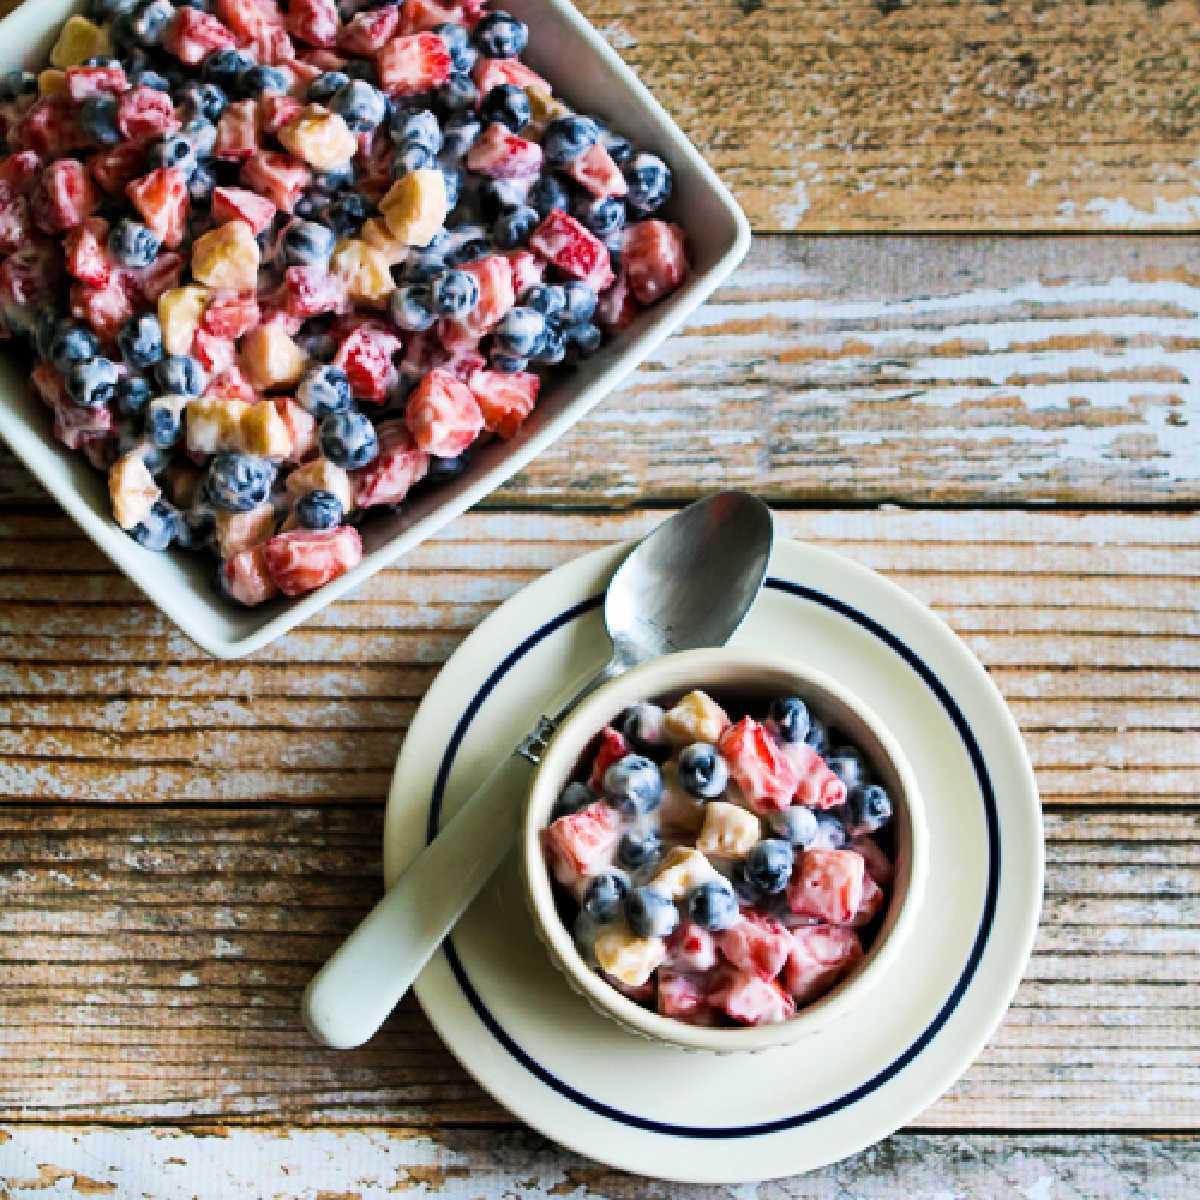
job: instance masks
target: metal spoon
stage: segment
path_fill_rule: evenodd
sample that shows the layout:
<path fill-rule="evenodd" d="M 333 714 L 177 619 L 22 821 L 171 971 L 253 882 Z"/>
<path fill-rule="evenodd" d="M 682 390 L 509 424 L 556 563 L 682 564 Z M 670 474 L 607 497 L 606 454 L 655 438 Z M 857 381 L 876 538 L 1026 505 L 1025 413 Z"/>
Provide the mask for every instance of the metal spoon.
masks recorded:
<path fill-rule="evenodd" d="M 604 620 L 614 650 L 608 663 L 551 718 L 540 716 L 534 729 L 473 794 L 310 982 L 301 1005 L 305 1023 L 318 1040 L 337 1049 L 359 1046 L 376 1032 L 476 895 L 502 862 L 515 837 L 531 771 L 556 728 L 579 701 L 606 681 L 636 665 L 675 651 L 724 644 L 739 626 L 761 588 L 772 546 L 772 518 L 765 504 L 744 492 L 725 492 L 695 503 L 657 527 L 629 553 L 610 581 L 605 595 Z"/>

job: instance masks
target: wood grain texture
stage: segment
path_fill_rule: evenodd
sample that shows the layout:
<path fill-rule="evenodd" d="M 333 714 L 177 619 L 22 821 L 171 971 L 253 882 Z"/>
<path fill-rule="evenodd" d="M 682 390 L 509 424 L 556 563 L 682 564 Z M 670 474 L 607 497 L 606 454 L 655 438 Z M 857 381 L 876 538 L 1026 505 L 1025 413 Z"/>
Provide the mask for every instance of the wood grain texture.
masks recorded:
<path fill-rule="evenodd" d="M 681 501 L 723 486 L 742 486 L 775 500 L 814 502 L 1196 504 L 1200 496 L 1200 257 L 1188 239 L 762 238 L 729 284 L 619 390 L 487 502 L 492 506 L 599 505 Z M 25 472 L 0 450 L 0 503 L 46 503 Z"/>
<path fill-rule="evenodd" d="M 757 1187 L 671 1185 L 616 1172 L 559 1150 L 531 1132 L 516 1129 L 446 1128 L 431 1136 L 405 1128 L 328 1130 L 148 1127 L 130 1130 L 89 1127 L 17 1128 L 0 1129 L 0 1196 L 5 1200 L 45 1200 L 49 1197 L 139 1197 L 143 1200 L 194 1200 L 197 1180 L 225 1200 L 261 1200 L 265 1196 L 313 1200 L 385 1200 L 398 1194 L 439 1195 L 451 1200 L 529 1200 L 544 1196 L 567 1196 L 574 1200 L 829 1200 L 966 1200 L 976 1196 L 994 1200 L 1189 1200 L 1200 1188 L 1200 1149 L 1194 1139 L 1147 1136 L 1018 1136 L 901 1134 L 831 1167 Z"/>
<path fill-rule="evenodd" d="M 311 973 L 381 893 L 379 807 L 100 808 L 4 806 L 0 819 L 0 1120 L 218 1120 L 421 1125 L 504 1119 L 444 1050 L 410 998 L 366 1048 L 348 1053 L 316 1048 L 299 1023 L 298 998 Z M 1200 813 L 1061 812 L 1048 815 L 1046 897 L 1041 930 L 1022 985 L 1002 1026 L 961 1081 L 914 1123 L 926 1128 L 1194 1129 L 1200 1108 L 1200 1031 L 1193 1017 L 1200 998 Z"/>

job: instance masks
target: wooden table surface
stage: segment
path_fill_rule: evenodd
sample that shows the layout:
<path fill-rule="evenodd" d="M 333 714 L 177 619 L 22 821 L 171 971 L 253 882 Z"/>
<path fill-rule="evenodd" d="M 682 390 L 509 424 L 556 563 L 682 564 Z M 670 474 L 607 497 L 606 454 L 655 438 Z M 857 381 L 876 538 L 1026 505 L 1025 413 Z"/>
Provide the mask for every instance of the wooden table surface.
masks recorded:
<path fill-rule="evenodd" d="M 156 614 L 3 451 L 0 462 L 0 1200 L 69 1196 L 364 1199 L 407 1191 L 451 1196 L 1180 1198 L 1200 1195 L 1200 612 L 1200 254 L 1191 232 L 1200 224 L 1200 31 L 1193 3 L 910 0 L 692 0 L 679 14 L 649 0 L 584 0 L 581 7 L 648 82 L 735 189 L 761 235 L 735 278 L 615 396 L 474 513 L 263 653 L 233 664 L 210 660 Z M 785 532 L 838 550 L 892 577 L 943 615 L 985 663 L 1022 726 L 1045 800 L 1047 844 L 1046 906 L 1033 956 L 1009 1015 L 966 1076 L 907 1129 L 842 1164 L 756 1190 L 649 1184 L 565 1153 L 518 1125 L 462 1072 L 409 1000 L 368 1047 L 346 1055 L 314 1048 L 296 1018 L 302 984 L 379 895 L 382 804 L 392 763 L 416 704 L 446 656 L 485 614 L 531 579 L 593 546 L 639 534 L 677 504 L 729 484 L 770 498 Z"/>

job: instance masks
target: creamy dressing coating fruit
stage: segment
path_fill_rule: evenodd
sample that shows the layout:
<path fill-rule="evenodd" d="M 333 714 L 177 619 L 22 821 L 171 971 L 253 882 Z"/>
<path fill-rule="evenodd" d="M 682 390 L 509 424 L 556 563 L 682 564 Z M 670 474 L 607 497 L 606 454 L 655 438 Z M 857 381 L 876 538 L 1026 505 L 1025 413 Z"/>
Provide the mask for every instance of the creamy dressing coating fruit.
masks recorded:
<path fill-rule="evenodd" d="M 590 114 L 574 113 L 520 57 L 537 30 L 479 1 L 376 3 L 348 0 L 95 0 L 63 25 L 44 71 L 0 75 L 0 338 L 25 339 L 36 357 L 31 384 L 50 412 L 55 436 L 107 474 L 114 518 L 138 543 L 159 551 L 176 544 L 217 555 L 219 587 L 243 605 L 317 588 L 360 561 L 360 516 L 460 473 L 479 439 L 513 437 L 533 410 L 546 372 L 577 363 L 680 284 L 689 268 L 683 231 L 657 215 L 673 189 L 671 169 Z"/>
<path fill-rule="evenodd" d="M 572 780 L 563 788 L 541 839 L 562 916 L 584 961 L 623 994 L 664 1016 L 700 1026 L 758 1025 L 786 1020 L 852 972 L 878 933 L 893 882 L 892 801 L 858 748 L 847 744 L 797 697 L 775 697 L 765 706 L 728 704 L 744 714 L 735 719 L 711 695 L 697 689 L 662 705 L 647 701 L 632 705 L 595 736 Z"/>

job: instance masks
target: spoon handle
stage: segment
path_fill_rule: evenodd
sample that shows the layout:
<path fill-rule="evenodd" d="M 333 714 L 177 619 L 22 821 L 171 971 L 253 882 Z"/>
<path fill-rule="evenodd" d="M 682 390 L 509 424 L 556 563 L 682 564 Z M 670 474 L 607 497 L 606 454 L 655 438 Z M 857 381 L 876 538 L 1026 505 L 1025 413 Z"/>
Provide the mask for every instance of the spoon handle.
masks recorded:
<path fill-rule="evenodd" d="M 361 1045 L 378 1030 L 475 896 L 496 870 L 516 836 L 532 763 L 516 752 L 504 759 L 409 867 L 311 981 L 303 997 L 302 1011 L 307 1028 L 322 1044 L 343 1049 Z"/>

